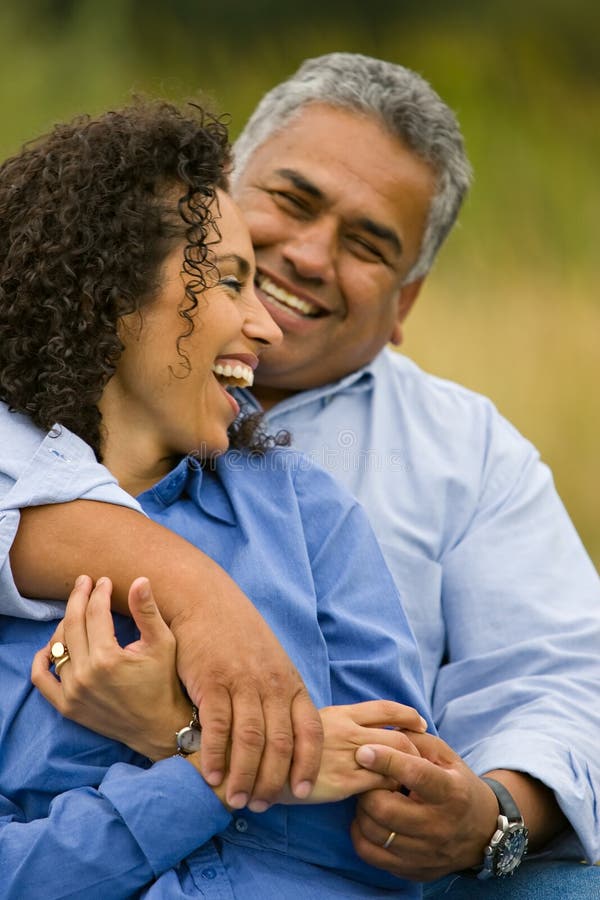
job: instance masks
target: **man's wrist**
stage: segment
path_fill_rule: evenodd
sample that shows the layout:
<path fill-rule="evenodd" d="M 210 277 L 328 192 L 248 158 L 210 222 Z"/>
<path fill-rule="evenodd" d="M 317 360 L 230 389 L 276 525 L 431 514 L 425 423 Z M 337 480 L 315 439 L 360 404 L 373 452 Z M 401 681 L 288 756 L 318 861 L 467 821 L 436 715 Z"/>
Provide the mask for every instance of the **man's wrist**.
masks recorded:
<path fill-rule="evenodd" d="M 506 787 L 497 780 L 484 776 L 481 780 L 492 790 L 497 800 L 499 814 L 497 820 L 497 826 L 483 852 L 483 864 L 478 868 L 477 877 L 482 879 L 507 877 L 513 875 L 527 853 L 528 843 L 528 830 L 525 825 L 523 817 L 514 799 Z"/>

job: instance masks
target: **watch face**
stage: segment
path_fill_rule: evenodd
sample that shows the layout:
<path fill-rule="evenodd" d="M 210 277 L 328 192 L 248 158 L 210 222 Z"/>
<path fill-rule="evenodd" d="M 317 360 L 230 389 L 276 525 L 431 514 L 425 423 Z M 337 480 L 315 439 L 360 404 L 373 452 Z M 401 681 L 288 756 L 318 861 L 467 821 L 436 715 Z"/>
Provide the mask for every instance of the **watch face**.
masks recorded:
<path fill-rule="evenodd" d="M 186 726 L 177 733 L 177 743 L 179 750 L 185 753 L 190 754 L 200 749 L 201 743 L 201 732 L 200 728 L 192 726 Z"/>
<path fill-rule="evenodd" d="M 527 829 L 521 826 L 516 826 L 514 831 L 508 831 L 499 842 L 495 853 L 495 857 L 494 873 L 499 876 L 503 876 L 510 875 L 518 866 L 522 860 L 527 849 L 528 839 L 528 833 Z"/>

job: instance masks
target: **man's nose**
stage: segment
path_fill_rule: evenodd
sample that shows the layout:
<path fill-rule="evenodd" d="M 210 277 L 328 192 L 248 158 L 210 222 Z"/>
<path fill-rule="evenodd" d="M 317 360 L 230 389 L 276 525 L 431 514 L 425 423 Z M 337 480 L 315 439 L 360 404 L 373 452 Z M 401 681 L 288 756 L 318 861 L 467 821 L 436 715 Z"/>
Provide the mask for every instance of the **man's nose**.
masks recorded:
<path fill-rule="evenodd" d="M 284 244 L 282 252 L 284 257 L 294 269 L 294 273 L 300 278 L 317 283 L 329 283 L 334 277 L 336 251 L 337 247 L 337 228 L 333 217 L 319 217 L 319 219 L 306 223 L 297 223 L 296 229 Z"/>

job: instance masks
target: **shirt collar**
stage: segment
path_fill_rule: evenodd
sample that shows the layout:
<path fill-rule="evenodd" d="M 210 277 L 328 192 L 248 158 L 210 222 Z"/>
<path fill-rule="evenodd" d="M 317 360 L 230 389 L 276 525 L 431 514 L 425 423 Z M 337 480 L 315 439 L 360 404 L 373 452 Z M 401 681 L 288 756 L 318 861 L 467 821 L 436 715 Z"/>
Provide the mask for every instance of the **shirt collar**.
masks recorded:
<path fill-rule="evenodd" d="M 229 453 L 225 453 L 211 466 L 207 466 L 193 457 L 186 457 L 166 476 L 147 492 L 150 496 L 164 506 L 170 506 L 186 495 L 206 514 L 215 519 L 230 525 L 236 525 L 236 516 L 220 474 L 224 466 L 228 466 Z"/>
<path fill-rule="evenodd" d="M 336 381 L 294 394 L 273 406 L 269 413 L 282 413 L 294 410 L 306 404 L 316 401 L 321 401 L 324 405 L 336 394 L 340 392 L 351 393 L 361 393 L 371 390 L 377 372 L 379 355 L 368 364 Z M 262 409 L 257 399 L 249 390 L 244 388 L 235 390 L 243 408 L 258 412 Z"/>

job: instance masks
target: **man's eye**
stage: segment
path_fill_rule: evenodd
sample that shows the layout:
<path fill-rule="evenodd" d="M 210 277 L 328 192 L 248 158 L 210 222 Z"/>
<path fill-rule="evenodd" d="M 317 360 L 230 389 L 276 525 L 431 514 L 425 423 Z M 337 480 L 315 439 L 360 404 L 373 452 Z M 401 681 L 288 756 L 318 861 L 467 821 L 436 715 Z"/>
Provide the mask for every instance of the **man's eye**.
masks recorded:
<path fill-rule="evenodd" d="M 287 191 L 273 190 L 270 194 L 285 207 L 292 210 L 292 211 L 307 214 L 309 211 L 309 207 L 304 199 Z"/>
<path fill-rule="evenodd" d="M 384 255 L 377 247 L 360 237 L 354 235 L 350 235 L 349 238 L 357 253 L 362 256 L 381 261 L 386 262 Z"/>

